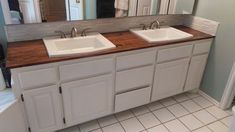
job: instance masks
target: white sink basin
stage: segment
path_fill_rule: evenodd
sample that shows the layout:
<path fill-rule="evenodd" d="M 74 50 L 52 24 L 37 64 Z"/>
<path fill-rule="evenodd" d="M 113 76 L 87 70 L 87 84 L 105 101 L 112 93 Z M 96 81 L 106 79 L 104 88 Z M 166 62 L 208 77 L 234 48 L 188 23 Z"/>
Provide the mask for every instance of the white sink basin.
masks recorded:
<path fill-rule="evenodd" d="M 179 30 L 171 27 L 163 27 L 159 29 L 150 29 L 146 30 L 136 29 L 129 30 L 138 36 L 142 38 L 150 43 L 159 42 L 168 42 L 182 40 L 188 39 L 193 37 L 194 36 L 190 34 Z"/>
<path fill-rule="evenodd" d="M 116 47 L 114 44 L 100 34 L 98 33 L 94 33 L 84 37 L 67 38 L 63 39 L 57 37 L 51 38 L 44 38 L 43 40 L 47 50 L 49 57 L 58 57 L 71 55 L 78 54 L 93 52 L 107 49 Z"/>

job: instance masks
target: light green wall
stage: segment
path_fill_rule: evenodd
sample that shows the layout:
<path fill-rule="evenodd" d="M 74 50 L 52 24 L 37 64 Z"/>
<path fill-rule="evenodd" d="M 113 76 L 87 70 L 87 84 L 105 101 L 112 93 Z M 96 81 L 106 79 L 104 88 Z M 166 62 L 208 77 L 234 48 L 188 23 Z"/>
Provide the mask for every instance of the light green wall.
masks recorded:
<path fill-rule="evenodd" d="M 195 13 L 195 15 L 220 22 L 220 26 L 214 43 L 213 44 L 211 52 L 209 58 L 208 63 L 203 80 L 202 84 L 201 89 L 209 95 L 211 96 L 219 102 L 221 98 L 229 76 L 232 66 L 232 65 L 235 60 L 235 11 L 234 13 L 235 5 L 235 0 L 199 0 L 198 3 Z"/>
<path fill-rule="evenodd" d="M 194 5 L 194 2 L 196 1 L 192 0 L 178 0 L 177 3 L 175 11 L 175 14 L 192 14 L 192 9 Z"/>
<path fill-rule="evenodd" d="M 5 22 L 3 15 L 1 2 L 0 5 L 0 42 L 3 46 L 6 51 L 7 45 L 7 40 L 4 28 Z"/>
<path fill-rule="evenodd" d="M 96 0 L 86 0 L 85 3 L 86 7 L 85 5 L 85 15 L 86 13 L 85 18 L 88 19 L 96 19 L 97 18 L 96 9 Z"/>

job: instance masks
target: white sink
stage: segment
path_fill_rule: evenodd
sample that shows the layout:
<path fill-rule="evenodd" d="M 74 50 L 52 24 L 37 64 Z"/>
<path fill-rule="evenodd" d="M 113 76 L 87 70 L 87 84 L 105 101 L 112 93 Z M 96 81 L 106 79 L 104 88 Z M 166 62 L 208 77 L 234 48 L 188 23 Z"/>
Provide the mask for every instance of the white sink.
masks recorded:
<path fill-rule="evenodd" d="M 146 30 L 136 29 L 129 30 L 138 36 L 142 38 L 150 43 L 159 42 L 167 42 L 183 40 L 188 39 L 193 37 L 194 36 L 190 34 L 179 30 L 171 27 L 162 27 L 159 29 L 150 29 Z"/>
<path fill-rule="evenodd" d="M 114 44 L 100 34 L 98 33 L 94 33 L 92 34 L 87 35 L 89 36 L 82 37 L 68 38 L 62 39 L 57 37 L 49 38 L 44 38 L 43 40 L 47 50 L 49 57 L 58 57 L 72 55 L 77 54 L 88 53 L 103 50 L 116 47 Z"/>

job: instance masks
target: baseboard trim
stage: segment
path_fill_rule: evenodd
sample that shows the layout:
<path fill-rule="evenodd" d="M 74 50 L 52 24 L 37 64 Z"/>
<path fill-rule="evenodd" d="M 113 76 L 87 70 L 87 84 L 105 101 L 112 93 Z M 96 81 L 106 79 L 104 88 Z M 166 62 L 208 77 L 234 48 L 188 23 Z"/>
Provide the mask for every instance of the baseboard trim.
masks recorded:
<path fill-rule="evenodd" d="M 204 92 L 200 90 L 199 89 L 198 93 L 205 98 L 211 102 L 218 107 L 220 106 L 220 102 L 219 102 L 210 96 L 208 95 Z"/>

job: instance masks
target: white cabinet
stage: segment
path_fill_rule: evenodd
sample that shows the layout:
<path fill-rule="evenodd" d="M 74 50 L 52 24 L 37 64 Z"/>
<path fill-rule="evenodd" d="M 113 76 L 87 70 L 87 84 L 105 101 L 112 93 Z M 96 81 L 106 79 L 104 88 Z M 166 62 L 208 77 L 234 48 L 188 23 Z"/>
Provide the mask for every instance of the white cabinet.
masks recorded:
<path fill-rule="evenodd" d="M 30 127 L 32 131 L 33 132 L 45 132 L 54 131 L 62 128 L 63 121 L 62 114 L 61 100 L 60 96 L 59 89 L 55 84 L 54 86 L 52 86 L 25 91 L 23 93 L 24 101 L 27 115 Z"/>
<path fill-rule="evenodd" d="M 187 78 L 184 91 L 190 91 L 188 90 L 198 89 L 200 86 L 201 80 L 203 76 L 204 71 L 206 64 L 208 56 L 208 54 L 203 55 L 197 56 L 192 57 L 189 69 Z"/>
<path fill-rule="evenodd" d="M 62 84 L 62 92 L 64 104 L 64 109 L 66 121 L 66 125 L 70 126 L 98 118 L 113 113 L 114 94 L 113 81 L 113 76 L 110 74 L 111 75 L 107 75 L 80 80 L 68 83 Z"/>
<path fill-rule="evenodd" d="M 77 80 L 94 76 L 102 75 L 111 73 L 113 69 L 114 65 L 114 63 L 113 59 L 109 58 L 104 58 L 106 59 L 99 59 L 90 61 L 80 62 L 70 64 L 66 64 L 61 66 L 59 66 L 60 80 L 63 82 L 65 82 Z"/>
<path fill-rule="evenodd" d="M 119 112 L 136 107 L 146 104 L 150 102 L 151 88 L 152 87 L 146 87 L 148 88 L 144 88 L 128 92 L 116 95 L 115 98 L 115 112 Z"/>
<path fill-rule="evenodd" d="M 209 53 L 210 51 L 210 49 L 213 39 L 208 39 L 206 40 L 202 40 L 194 42 L 195 43 L 196 43 L 194 47 L 193 54 L 193 55 L 202 54 Z"/>
<path fill-rule="evenodd" d="M 54 85 L 56 84 L 58 80 L 58 76 L 57 69 L 52 67 L 48 68 L 34 69 L 32 69 L 20 72 L 19 74 L 18 72 L 19 83 L 21 88 L 25 90 L 39 88 L 37 87 L 42 87 L 47 86 Z"/>
<path fill-rule="evenodd" d="M 125 54 L 117 57 L 116 62 L 116 70 L 119 71 L 128 70 L 128 69 L 141 67 L 154 64 L 155 62 L 156 54 L 156 50 L 150 50 L 152 51 L 147 51 L 138 53 L 137 51 L 137 53 Z"/>
<path fill-rule="evenodd" d="M 50 64 L 18 68 L 12 70 L 13 83 L 13 90 L 18 96 L 23 94 L 25 103 L 25 109 L 31 130 L 34 132 L 45 132 L 56 131 L 63 128 L 72 126 L 112 114 L 136 107 L 191 90 L 199 88 L 204 71 L 211 45 L 212 39 L 203 40 L 183 43 L 177 46 L 170 46 L 133 51 L 95 58 L 91 58 L 79 60 L 74 60 Z M 59 91 L 59 86 L 61 86 L 61 91 Z M 65 124 L 62 120 L 65 119 Z"/>
<path fill-rule="evenodd" d="M 153 74 L 154 70 L 153 65 L 149 65 L 151 66 L 139 67 L 141 68 L 136 68 L 129 70 L 127 70 L 119 72 L 116 73 L 116 87 L 115 89 L 116 93 L 125 92 L 131 90 L 137 89 L 143 87 L 152 86 Z"/>
<path fill-rule="evenodd" d="M 192 52 L 193 46 L 192 44 L 194 43 L 190 42 L 186 42 L 185 44 L 187 45 L 183 46 L 180 46 L 172 48 L 168 48 L 164 49 L 158 51 L 157 59 L 157 63 L 161 63 L 163 62 L 175 60 L 184 58 L 189 57 L 190 57 L 190 56 Z"/>
<path fill-rule="evenodd" d="M 189 59 L 180 59 L 182 60 L 178 60 L 160 64 L 157 64 L 156 67 L 154 82 L 152 93 L 152 100 L 150 101 L 154 101 L 171 96 L 183 92 L 183 89 L 186 78 L 187 73 L 188 69 Z"/>

